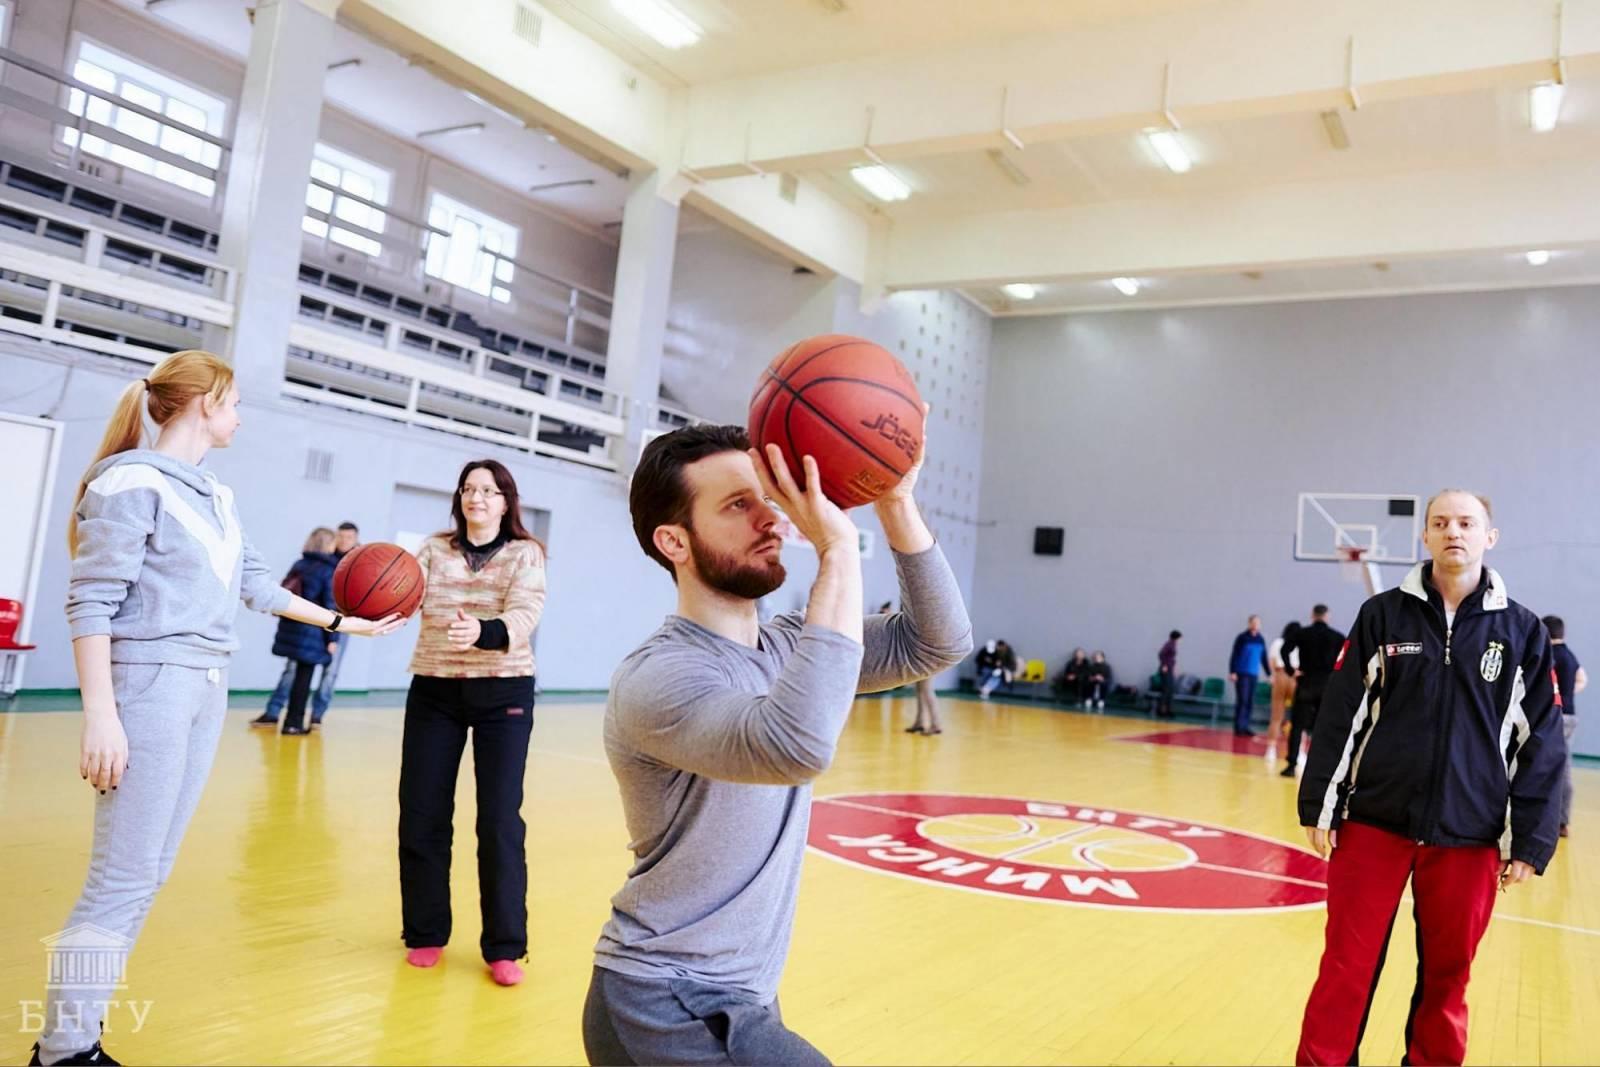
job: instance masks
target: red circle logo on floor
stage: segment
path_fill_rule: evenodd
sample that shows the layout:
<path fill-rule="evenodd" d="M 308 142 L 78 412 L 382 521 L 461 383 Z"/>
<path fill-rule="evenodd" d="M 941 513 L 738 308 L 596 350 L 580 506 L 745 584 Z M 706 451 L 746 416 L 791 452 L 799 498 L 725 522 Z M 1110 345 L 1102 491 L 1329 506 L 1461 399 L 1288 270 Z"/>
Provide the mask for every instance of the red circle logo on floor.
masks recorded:
<path fill-rule="evenodd" d="M 1248 912 L 1316 907 L 1326 900 L 1326 863 L 1311 852 L 1246 832 L 1174 818 L 1075 803 L 988 796 L 918 793 L 867 793 L 814 798 L 808 844 L 835 859 L 870 870 L 966 890 L 1054 903 L 1153 910 Z"/>

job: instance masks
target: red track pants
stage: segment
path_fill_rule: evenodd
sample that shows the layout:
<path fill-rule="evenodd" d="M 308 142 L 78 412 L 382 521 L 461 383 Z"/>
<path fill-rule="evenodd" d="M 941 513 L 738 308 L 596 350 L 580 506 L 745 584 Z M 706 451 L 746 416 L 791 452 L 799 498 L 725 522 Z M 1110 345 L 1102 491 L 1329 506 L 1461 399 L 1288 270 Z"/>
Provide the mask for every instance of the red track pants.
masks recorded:
<path fill-rule="evenodd" d="M 1418 973 L 1406 1030 L 1406 1063 L 1420 1065 L 1461 1064 L 1465 1055 L 1468 1015 L 1465 997 L 1473 956 L 1490 920 L 1501 862 L 1495 847 L 1432 847 L 1368 825 L 1347 822 L 1339 829 L 1329 868 L 1326 939 L 1319 973 L 1306 1007 L 1296 1062 L 1302 1065 L 1355 1064 L 1403 889 L 1411 879 L 1417 934 Z"/>

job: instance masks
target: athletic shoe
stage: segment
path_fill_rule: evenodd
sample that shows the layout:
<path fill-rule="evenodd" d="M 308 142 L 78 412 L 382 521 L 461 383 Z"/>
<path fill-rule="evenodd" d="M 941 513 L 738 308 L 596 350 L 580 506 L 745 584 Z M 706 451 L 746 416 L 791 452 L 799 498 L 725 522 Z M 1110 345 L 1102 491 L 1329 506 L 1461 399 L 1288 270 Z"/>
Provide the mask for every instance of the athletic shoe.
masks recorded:
<path fill-rule="evenodd" d="M 281 734 L 285 736 L 301 736 L 306 735 L 310 732 L 308 727 L 302 725 L 298 726 L 288 724 L 283 727 Z"/>
<path fill-rule="evenodd" d="M 418 947 L 409 949 L 406 955 L 406 962 L 420 968 L 430 968 L 438 963 L 443 951 L 442 947 Z"/>
<path fill-rule="evenodd" d="M 512 986 L 521 982 L 525 974 L 522 969 L 514 960 L 496 960 L 488 964 L 492 979 L 500 986 Z"/>
<path fill-rule="evenodd" d="M 1566 838 L 1569 836 L 1569 826 L 1563 823 L 1559 828 L 1558 833 L 1559 837 Z"/>
<path fill-rule="evenodd" d="M 253 727 L 263 727 L 276 728 L 279 723 L 279 719 L 264 713 L 262 715 L 250 721 L 249 725 Z"/>
<path fill-rule="evenodd" d="M 1287 778 L 1295 778 L 1297 775 L 1297 765 L 1290 764 L 1280 771 L 1280 776 Z"/>
<path fill-rule="evenodd" d="M 94 1065 L 94 1067 L 121 1067 L 120 1063 L 104 1052 L 98 1040 L 90 1049 L 78 1052 L 66 1058 L 56 1061 L 56 1063 L 65 1067 L 79 1067 L 79 1065 Z M 38 1067 L 42 1062 L 40 1056 L 40 1046 L 35 1042 L 29 1063 L 30 1067 Z"/>

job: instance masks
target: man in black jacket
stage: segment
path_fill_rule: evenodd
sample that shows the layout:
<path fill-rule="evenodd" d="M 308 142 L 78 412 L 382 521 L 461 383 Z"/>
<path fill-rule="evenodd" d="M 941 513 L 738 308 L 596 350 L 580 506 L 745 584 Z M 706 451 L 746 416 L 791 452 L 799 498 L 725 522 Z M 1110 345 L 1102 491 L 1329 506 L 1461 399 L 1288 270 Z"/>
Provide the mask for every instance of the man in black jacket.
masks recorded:
<path fill-rule="evenodd" d="M 1280 775 L 1295 778 L 1301 754 L 1302 738 L 1313 731 L 1323 697 L 1346 639 L 1343 633 L 1331 627 L 1327 621 L 1329 610 L 1325 603 L 1313 606 L 1311 625 L 1302 628 L 1286 639 L 1282 652 L 1285 663 L 1292 652 L 1298 652 L 1299 665 L 1294 699 L 1290 710 L 1291 728 L 1286 754 L 1287 763 Z"/>
<path fill-rule="evenodd" d="M 1329 855 L 1326 948 L 1303 1018 L 1298 1064 L 1352 1064 L 1356 1056 L 1402 891 L 1410 880 L 1417 926 L 1418 972 L 1406 1034 L 1406 1063 L 1461 1064 L 1467 1039 L 1466 989 L 1473 957 L 1492 913 L 1495 892 L 1542 872 L 1556 849 L 1560 781 L 1566 754 L 1550 644 L 1539 618 L 1507 597 L 1500 575 L 1482 565 L 1484 553 L 1497 539 L 1487 498 L 1448 489 L 1428 502 L 1424 540 L 1433 562 L 1418 565 L 1399 586 L 1364 603 L 1322 704 L 1299 794 L 1300 816 L 1314 850 Z"/>

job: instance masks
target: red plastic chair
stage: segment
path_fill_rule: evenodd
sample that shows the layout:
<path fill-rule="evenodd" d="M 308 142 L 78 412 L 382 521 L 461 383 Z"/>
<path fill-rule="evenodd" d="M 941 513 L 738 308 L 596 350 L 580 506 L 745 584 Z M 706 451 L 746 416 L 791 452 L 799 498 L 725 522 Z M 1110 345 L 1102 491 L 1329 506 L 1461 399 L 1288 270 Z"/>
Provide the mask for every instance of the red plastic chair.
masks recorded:
<path fill-rule="evenodd" d="M 20 601 L 9 599 L 0 599 L 0 651 L 22 652 L 35 650 L 37 646 L 30 644 L 21 644 L 15 639 L 21 627 L 23 606 Z"/>

